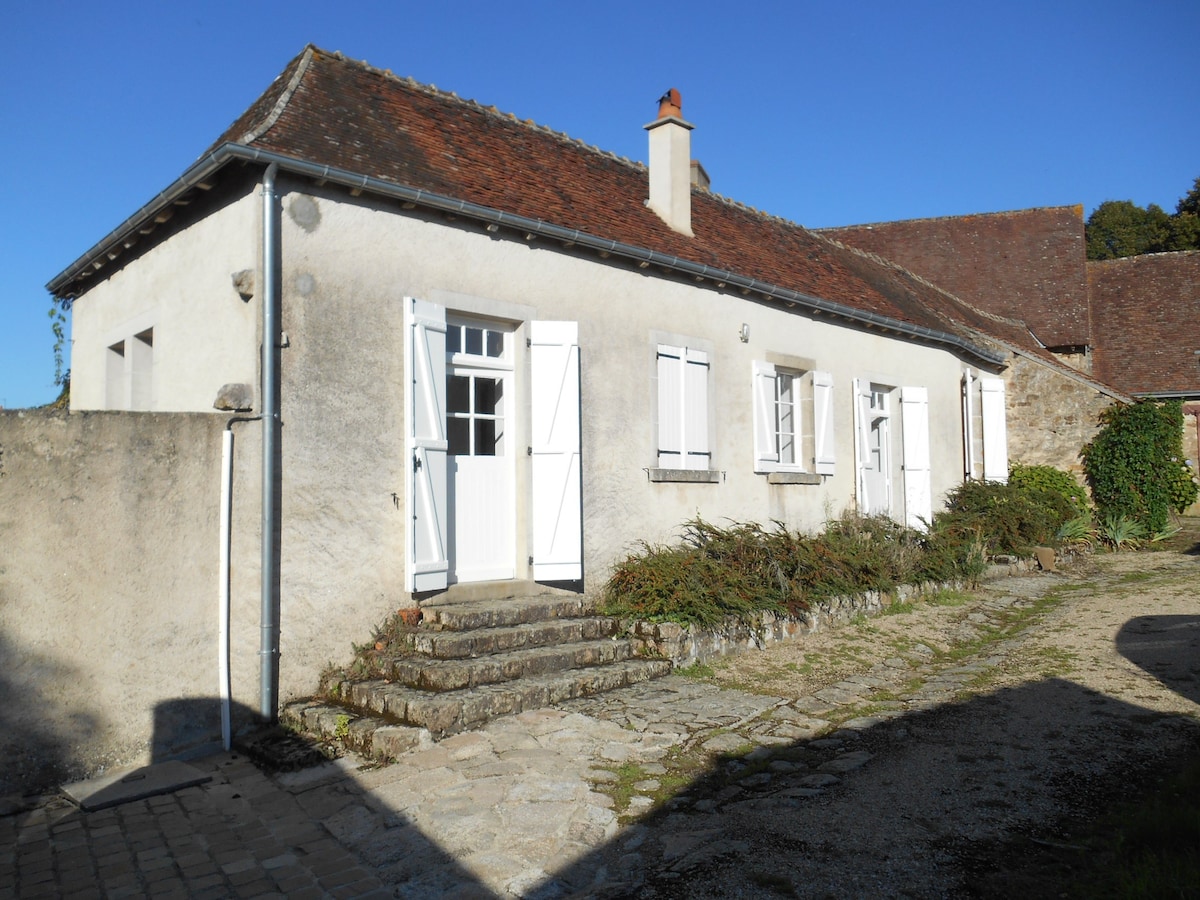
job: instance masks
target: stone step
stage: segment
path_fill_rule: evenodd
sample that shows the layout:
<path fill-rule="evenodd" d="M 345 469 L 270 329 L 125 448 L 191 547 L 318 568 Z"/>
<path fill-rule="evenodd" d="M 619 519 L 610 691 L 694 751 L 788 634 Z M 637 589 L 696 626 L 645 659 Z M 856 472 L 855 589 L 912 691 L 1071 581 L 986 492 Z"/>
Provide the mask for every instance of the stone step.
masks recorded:
<path fill-rule="evenodd" d="M 391 723 L 427 729 L 435 738 L 472 727 L 499 716 L 540 708 L 626 686 L 666 674 L 671 670 L 671 661 L 656 659 L 626 659 L 604 665 L 526 676 L 514 681 L 436 693 L 381 680 L 340 682 L 337 687 L 339 699 L 350 708 L 334 715 L 351 716 L 340 730 L 349 735 L 356 729 L 369 727 L 353 725 L 358 719 L 376 717 Z"/>
<path fill-rule="evenodd" d="M 414 653 L 437 659 L 463 659 L 512 650 L 611 637 L 619 632 L 620 623 L 613 618 L 594 616 L 537 621 L 508 626 L 474 628 L 470 630 L 437 630 L 422 628 L 400 636 L 400 646 Z"/>
<path fill-rule="evenodd" d="M 422 628 L 428 630 L 464 631 L 478 629 L 515 626 L 525 624 L 591 616 L 594 612 L 593 604 L 579 595 L 548 595 L 427 605 L 420 607 L 423 615 Z"/>
<path fill-rule="evenodd" d="M 336 743 L 365 756 L 381 760 L 395 759 L 408 751 L 430 748 L 435 742 L 427 729 L 392 723 L 381 717 L 361 714 L 327 701 L 310 699 L 294 701 L 285 705 L 280 714 L 281 723 L 330 743 Z"/>
<path fill-rule="evenodd" d="M 498 683 L 562 670 L 609 664 L 632 658 L 638 652 L 638 644 L 630 639 L 605 638 L 582 641 L 579 628 L 563 629 L 556 643 L 499 652 L 485 651 L 478 656 L 446 659 L 431 658 L 420 655 L 404 655 L 385 657 L 379 661 L 384 677 L 390 681 L 427 691 L 441 692 Z M 454 633 L 456 637 L 465 638 L 470 634 Z M 547 626 L 546 631 L 552 634 L 554 629 Z M 480 643 L 489 644 L 487 640 L 481 639 Z M 583 620 L 572 620 L 576 625 Z"/>

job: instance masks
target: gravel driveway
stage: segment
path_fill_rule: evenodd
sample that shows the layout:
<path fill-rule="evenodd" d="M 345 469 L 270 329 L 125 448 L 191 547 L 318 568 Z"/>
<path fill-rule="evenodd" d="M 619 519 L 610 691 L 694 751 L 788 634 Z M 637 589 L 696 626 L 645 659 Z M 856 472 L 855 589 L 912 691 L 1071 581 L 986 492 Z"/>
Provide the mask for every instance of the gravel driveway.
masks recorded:
<path fill-rule="evenodd" d="M 1169 552 L 1098 555 L 1078 571 L 1005 577 L 970 595 L 942 595 L 937 602 L 725 661 L 701 681 L 785 699 L 826 697 L 812 714 L 844 726 L 823 740 L 776 743 L 750 753 L 706 754 L 706 774 L 620 834 L 602 855 L 607 866 L 640 869 L 637 897 L 929 897 L 1046 895 L 1013 854 L 1069 839 L 1056 829 L 1072 816 L 1086 818 L 1200 746 L 1200 556 Z M 695 767 L 705 748 L 696 744 L 670 757 L 666 769 Z M 617 709 L 595 700 L 575 708 L 591 716 L 617 716 Z M 814 751 L 849 761 L 841 769 L 812 759 Z M 849 697 L 836 689 L 866 686 Z"/>

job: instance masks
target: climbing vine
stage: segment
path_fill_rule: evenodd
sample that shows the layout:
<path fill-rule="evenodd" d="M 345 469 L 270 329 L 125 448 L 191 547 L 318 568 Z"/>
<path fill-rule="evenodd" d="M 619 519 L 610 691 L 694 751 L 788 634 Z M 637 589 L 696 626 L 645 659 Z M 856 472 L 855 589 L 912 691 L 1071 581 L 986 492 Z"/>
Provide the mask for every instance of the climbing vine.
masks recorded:
<path fill-rule="evenodd" d="M 55 367 L 55 385 L 61 388 L 60 395 L 53 405 L 57 407 L 66 407 L 69 398 L 70 380 L 70 369 L 64 367 L 66 340 L 66 312 L 69 308 L 69 301 L 62 301 L 54 299 L 48 313 L 51 323 L 51 328 L 54 338 L 53 350 Z"/>
<path fill-rule="evenodd" d="M 1131 405 L 1110 407 L 1100 415 L 1102 430 L 1080 452 L 1099 517 L 1124 517 L 1139 523 L 1151 534 L 1163 531 L 1167 527 L 1170 510 L 1180 512 L 1196 500 L 1198 487 L 1182 453 L 1182 407 L 1179 401 L 1156 402 L 1142 401 Z"/>

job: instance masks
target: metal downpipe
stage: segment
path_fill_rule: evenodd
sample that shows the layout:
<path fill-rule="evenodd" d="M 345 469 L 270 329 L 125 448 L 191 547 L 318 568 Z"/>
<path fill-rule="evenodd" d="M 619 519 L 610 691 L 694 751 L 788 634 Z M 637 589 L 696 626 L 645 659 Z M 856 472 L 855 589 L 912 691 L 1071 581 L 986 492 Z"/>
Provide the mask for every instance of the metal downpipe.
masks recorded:
<path fill-rule="evenodd" d="M 280 215 L 275 183 L 279 164 L 271 163 L 264 173 L 262 185 L 263 207 L 263 264 L 261 410 L 263 426 L 262 451 L 262 536 L 260 639 L 260 713 L 265 722 L 274 723 L 278 717 L 279 664 L 279 599 L 280 577 L 278 509 L 280 409 L 279 380 L 281 264 Z"/>

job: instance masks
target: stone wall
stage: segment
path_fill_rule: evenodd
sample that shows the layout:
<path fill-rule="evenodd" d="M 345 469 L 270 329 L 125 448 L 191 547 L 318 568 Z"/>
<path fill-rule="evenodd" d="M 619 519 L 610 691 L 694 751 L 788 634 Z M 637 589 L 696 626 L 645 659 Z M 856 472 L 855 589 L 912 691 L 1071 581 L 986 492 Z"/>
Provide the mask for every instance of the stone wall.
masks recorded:
<path fill-rule="evenodd" d="M 1113 396 L 1098 389 L 1095 383 L 1076 378 L 1052 366 L 1034 361 L 1015 353 L 1005 374 L 1008 415 L 1009 461 L 1029 465 L 1048 465 L 1080 474 L 1083 468 L 1078 452 L 1099 430 L 1099 413 L 1117 400 Z"/>

